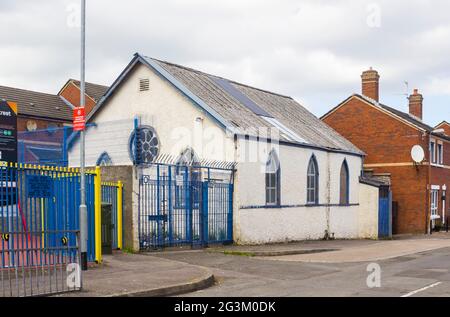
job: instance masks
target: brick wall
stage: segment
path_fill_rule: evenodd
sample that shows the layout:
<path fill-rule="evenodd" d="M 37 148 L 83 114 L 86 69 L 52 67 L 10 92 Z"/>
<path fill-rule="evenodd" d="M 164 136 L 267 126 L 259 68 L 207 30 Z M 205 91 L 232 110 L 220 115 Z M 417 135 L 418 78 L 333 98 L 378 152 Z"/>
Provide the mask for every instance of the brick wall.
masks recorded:
<path fill-rule="evenodd" d="M 63 97 L 73 105 L 77 107 L 80 106 L 80 90 L 77 86 L 72 83 L 70 83 L 60 92 L 60 96 L 62 96 Z M 85 100 L 86 106 L 85 104 L 86 110 L 86 115 L 88 115 L 93 108 L 94 108 L 96 104 L 87 94 Z"/>
<path fill-rule="evenodd" d="M 450 166 L 450 142 L 444 142 L 444 165 L 448 168 L 436 167 L 432 166 L 431 168 L 430 185 L 437 185 L 442 186 L 439 195 L 439 203 L 438 214 L 442 217 L 443 202 L 441 198 L 442 194 L 442 187 L 445 184 L 447 187 L 447 196 L 445 204 L 446 204 L 445 209 L 446 216 L 450 216 L 450 174 L 450 170 L 447 166 Z M 437 222 L 440 223 L 441 221 Z"/>
<path fill-rule="evenodd" d="M 36 122 L 37 126 L 37 130 L 44 130 L 48 128 L 48 124 L 51 123 L 56 123 L 58 127 L 63 127 L 64 123 L 66 123 L 63 121 L 52 120 L 36 119 L 23 116 L 19 116 L 18 120 L 17 121 L 17 127 L 19 132 L 23 131 L 27 131 L 27 122 L 30 120 Z M 70 122 L 66 122 L 67 124 L 68 123 Z"/>

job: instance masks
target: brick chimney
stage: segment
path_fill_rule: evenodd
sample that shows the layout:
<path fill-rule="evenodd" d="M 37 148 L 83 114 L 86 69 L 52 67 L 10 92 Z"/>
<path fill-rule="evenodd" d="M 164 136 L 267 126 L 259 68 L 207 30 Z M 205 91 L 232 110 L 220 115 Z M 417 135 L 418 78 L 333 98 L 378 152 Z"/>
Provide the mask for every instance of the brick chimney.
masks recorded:
<path fill-rule="evenodd" d="M 422 120 L 423 116 L 423 96 L 418 91 L 418 89 L 414 89 L 413 94 L 409 96 L 409 113 L 414 116 Z"/>
<path fill-rule="evenodd" d="M 362 93 L 363 95 L 372 99 L 378 102 L 379 100 L 379 79 L 380 77 L 377 71 L 371 68 L 368 70 L 363 72 L 361 76 L 362 80 Z"/>

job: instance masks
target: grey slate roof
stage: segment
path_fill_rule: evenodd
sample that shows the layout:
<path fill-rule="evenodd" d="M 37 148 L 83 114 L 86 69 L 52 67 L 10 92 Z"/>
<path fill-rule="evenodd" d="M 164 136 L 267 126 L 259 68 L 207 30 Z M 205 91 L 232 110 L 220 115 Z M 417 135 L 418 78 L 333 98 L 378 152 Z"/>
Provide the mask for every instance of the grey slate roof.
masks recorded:
<path fill-rule="evenodd" d="M 101 99 L 102 96 L 106 93 L 109 88 L 110 87 L 106 86 L 87 82 L 85 84 L 85 88 L 86 94 L 92 98 L 97 102 Z M 74 83 L 77 87 L 80 87 L 80 81 L 72 79 L 69 80 Z"/>
<path fill-rule="evenodd" d="M 380 103 L 374 100 L 363 95 L 357 94 L 353 94 L 352 97 L 355 96 L 361 98 L 375 106 L 381 107 L 382 108 L 401 118 L 418 127 L 434 135 L 436 135 L 444 138 L 450 140 L 450 138 L 441 133 L 434 133 L 435 127 L 430 126 L 423 122 L 418 118 L 415 117 L 410 114 Z"/>
<path fill-rule="evenodd" d="M 290 97 L 252 87 L 182 66 L 150 58 L 146 57 L 143 58 L 155 62 L 179 81 L 188 89 L 216 112 L 240 131 L 251 136 L 258 136 L 257 128 L 273 128 L 273 125 L 256 114 L 218 85 L 214 79 L 226 80 L 234 87 L 286 127 L 305 140 L 307 145 L 329 149 L 354 153 L 362 155 L 362 151 L 319 119 Z M 295 143 L 288 139 L 284 139 L 281 134 L 280 141 Z"/>
<path fill-rule="evenodd" d="M 18 109 L 19 115 L 23 115 L 37 117 L 48 118 L 67 121 L 72 121 L 72 110 L 60 97 L 56 95 L 21 89 L 3 86 L 0 86 L 0 99 L 4 99 L 8 101 L 16 102 L 18 105 Z"/>

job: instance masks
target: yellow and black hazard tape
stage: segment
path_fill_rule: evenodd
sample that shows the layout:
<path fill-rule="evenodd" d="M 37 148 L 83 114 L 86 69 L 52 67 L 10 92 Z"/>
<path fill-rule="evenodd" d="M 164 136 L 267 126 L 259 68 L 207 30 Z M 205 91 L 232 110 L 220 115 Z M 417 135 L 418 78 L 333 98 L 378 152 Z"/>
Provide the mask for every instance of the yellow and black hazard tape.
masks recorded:
<path fill-rule="evenodd" d="M 5 241 L 9 241 L 10 237 L 10 234 L 6 233 L 3 233 L 1 236 L 1 238 Z"/>
<path fill-rule="evenodd" d="M 68 238 L 66 237 L 62 237 L 61 240 L 62 243 L 65 247 L 68 243 Z"/>

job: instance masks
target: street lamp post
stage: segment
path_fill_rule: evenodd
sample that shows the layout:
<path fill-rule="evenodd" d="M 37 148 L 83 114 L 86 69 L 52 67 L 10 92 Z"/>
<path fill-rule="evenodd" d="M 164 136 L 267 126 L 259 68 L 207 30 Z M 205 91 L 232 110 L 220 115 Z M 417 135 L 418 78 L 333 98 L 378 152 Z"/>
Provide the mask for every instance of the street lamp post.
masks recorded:
<path fill-rule="evenodd" d="M 84 129 L 80 131 L 80 170 L 81 176 L 80 183 L 80 201 L 79 212 L 80 234 L 81 267 L 83 271 L 87 271 L 87 213 L 86 198 L 85 175 L 85 132 Z M 85 108 L 85 36 L 86 0 L 81 0 L 81 63 L 80 86 L 80 107 Z"/>

